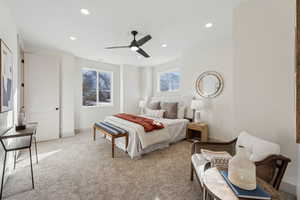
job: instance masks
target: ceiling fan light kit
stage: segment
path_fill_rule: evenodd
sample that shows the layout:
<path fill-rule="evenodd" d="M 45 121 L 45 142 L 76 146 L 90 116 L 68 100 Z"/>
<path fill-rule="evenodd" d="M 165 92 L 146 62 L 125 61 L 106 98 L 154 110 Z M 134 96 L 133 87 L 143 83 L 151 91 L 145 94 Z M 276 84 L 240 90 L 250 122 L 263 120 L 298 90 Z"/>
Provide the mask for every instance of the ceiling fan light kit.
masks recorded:
<path fill-rule="evenodd" d="M 136 46 L 132 46 L 131 49 L 133 51 L 137 51 L 139 48 Z"/>
<path fill-rule="evenodd" d="M 120 46 L 108 47 L 105 49 L 113 49 L 126 48 L 130 48 L 132 52 L 133 51 L 138 52 L 138 53 L 147 58 L 148 58 L 151 56 L 145 52 L 141 47 L 142 46 L 147 42 L 152 39 L 151 35 L 147 35 L 144 37 L 138 40 L 136 40 L 136 35 L 139 33 L 136 31 L 132 31 L 131 34 L 132 34 L 134 38 L 130 44 L 131 45 L 125 46 Z"/>

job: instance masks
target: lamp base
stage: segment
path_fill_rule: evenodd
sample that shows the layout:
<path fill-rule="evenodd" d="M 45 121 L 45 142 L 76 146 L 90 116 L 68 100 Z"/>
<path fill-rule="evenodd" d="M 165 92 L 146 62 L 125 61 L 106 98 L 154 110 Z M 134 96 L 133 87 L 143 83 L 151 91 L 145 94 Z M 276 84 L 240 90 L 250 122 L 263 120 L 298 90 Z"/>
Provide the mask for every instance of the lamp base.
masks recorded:
<path fill-rule="evenodd" d="M 199 123 L 197 122 L 201 122 L 201 118 L 200 111 L 196 111 L 194 115 L 194 122 Z"/>
<path fill-rule="evenodd" d="M 144 109 L 145 108 L 141 108 L 140 113 L 140 115 L 144 115 L 145 114 Z"/>

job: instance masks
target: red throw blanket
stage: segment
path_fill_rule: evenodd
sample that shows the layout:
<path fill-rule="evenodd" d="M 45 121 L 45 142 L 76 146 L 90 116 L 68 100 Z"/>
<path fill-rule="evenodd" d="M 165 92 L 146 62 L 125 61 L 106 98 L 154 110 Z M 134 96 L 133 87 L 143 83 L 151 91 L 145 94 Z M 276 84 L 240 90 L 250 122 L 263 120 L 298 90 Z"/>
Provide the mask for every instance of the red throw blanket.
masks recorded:
<path fill-rule="evenodd" d="M 163 129 L 164 127 L 164 125 L 163 124 L 159 122 L 155 122 L 154 120 L 138 116 L 129 114 L 121 113 L 122 114 L 118 114 L 114 115 L 114 116 L 131 122 L 136 123 L 144 127 L 145 132 L 149 132 L 154 130 Z"/>

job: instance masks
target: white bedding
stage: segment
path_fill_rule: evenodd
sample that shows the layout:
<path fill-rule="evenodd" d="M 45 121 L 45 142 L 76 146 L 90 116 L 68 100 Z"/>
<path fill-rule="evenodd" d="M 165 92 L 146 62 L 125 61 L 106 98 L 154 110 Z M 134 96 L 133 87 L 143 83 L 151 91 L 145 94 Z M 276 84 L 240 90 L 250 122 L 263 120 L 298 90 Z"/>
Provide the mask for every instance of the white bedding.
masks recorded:
<path fill-rule="evenodd" d="M 129 135 L 129 141 L 127 149 L 128 154 L 132 159 L 139 157 L 143 154 L 159 149 L 167 147 L 171 144 L 181 140 L 185 138 L 186 132 L 186 127 L 189 120 L 183 119 L 164 119 L 150 118 L 163 123 L 165 127 L 164 129 L 157 130 L 150 132 L 145 133 L 144 129 L 141 125 L 121 119 L 116 117 L 110 116 L 105 119 L 105 121 L 109 122 L 115 125 L 128 131 Z M 125 139 L 124 137 L 116 139 L 116 146 L 120 148 L 125 151 Z"/>

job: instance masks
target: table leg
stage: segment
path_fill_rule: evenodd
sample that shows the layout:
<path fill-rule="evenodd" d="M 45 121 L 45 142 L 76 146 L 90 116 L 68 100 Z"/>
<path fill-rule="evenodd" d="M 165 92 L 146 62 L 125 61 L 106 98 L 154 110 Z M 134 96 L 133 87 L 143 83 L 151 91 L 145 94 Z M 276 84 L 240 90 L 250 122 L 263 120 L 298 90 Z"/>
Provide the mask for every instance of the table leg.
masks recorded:
<path fill-rule="evenodd" d="M 36 162 L 38 165 L 38 158 L 37 145 L 36 137 L 34 137 L 35 148 L 36 156 Z"/>
<path fill-rule="evenodd" d="M 31 147 L 29 148 L 30 158 L 31 171 L 32 185 L 33 190 L 34 188 L 34 182 L 33 171 L 32 160 L 32 156 Z"/>
<path fill-rule="evenodd" d="M 194 174 L 193 165 L 191 162 L 191 173 L 190 180 L 193 181 Z"/>
<path fill-rule="evenodd" d="M 4 185 L 4 178 L 5 172 L 6 162 L 7 152 L 5 152 L 4 159 L 3 170 L 2 177 L 1 186 L 0 199 L 2 199 L 3 185 L 4 187 L 3 183 Z"/>
<path fill-rule="evenodd" d="M 16 167 L 17 154 L 16 150 L 15 152 L 14 150 L 14 171 Z"/>

